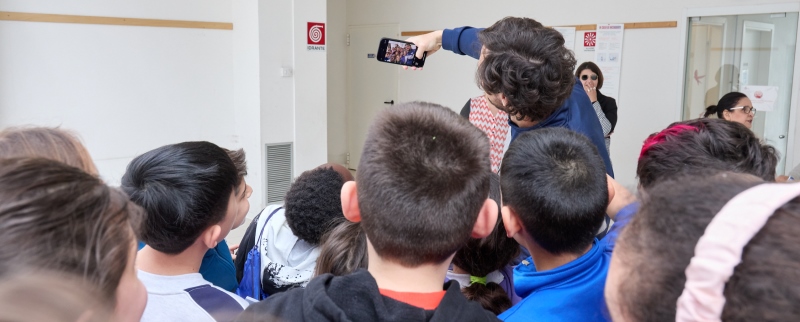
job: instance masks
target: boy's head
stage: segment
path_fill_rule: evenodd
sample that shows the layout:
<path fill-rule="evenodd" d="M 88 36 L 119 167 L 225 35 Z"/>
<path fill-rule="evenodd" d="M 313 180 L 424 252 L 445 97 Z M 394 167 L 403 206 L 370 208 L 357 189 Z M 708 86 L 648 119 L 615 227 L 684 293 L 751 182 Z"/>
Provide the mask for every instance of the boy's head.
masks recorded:
<path fill-rule="evenodd" d="M 504 157 L 501 168 L 501 183 L 503 206 L 503 219 L 509 232 L 513 234 L 521 228 L 539 246 L 551 254 L 582 254 L 591 244 L 596 233 L 602 224 L 609 199 L 609 192 L 604 163 L 594 146 L 585 136 L 563 128 L 546 128 L 523 133 L 512 142 Z"/>
<path fill-rule="evenodd" d="M 686 285 L 686 270 L 696 253 L 701 236 L 709 241 L 709 231 L 718 231 L 707 227 L 714 221 L 719 222 L 721 209 L 733 198 L 744 191 L 764 183 L 760 178 L 747 174 L 723 172 L 704 177 L 684 176 L 661 181 L 652 186 L 644 197 L 641 208 L 619 237 L 609 269 L 605 292 L 609 310 L 614 321 L 676 321 L 676 304 Z M 796 198 L 778 208 L 743 249 L 740 262 L 724 285 L 725 300 L 721 321 L 789 321 L 797 319 L 797 304 L 800 299 L 800 278 L 797 273 L 800 269 L 800 235 L 796 231 L 800 221 L 800 199 Z M 730 236 L 740 236 L 753 227 L 731 225 L 723 230 Z M 767 197 L 751 201 L 754 207 L 743 216 L 751 216 L 771 200 Z M 719 250 L 723 259 L 734 255 L 735 251 Z M 722 277 L 708 275 L 705 279 L 711 283 Z M 717 239 L 726 241 L 725 245 L 737 244 L 730 238 Z M 725 272 L 724 265 L 715 264 L 720 273 Z M 735 211 L 741 208 L 725 207 Z"/>
<path fill-rule="evenodd" d="M 484 237 L 492 230 L 496 216 L 496 204 L 488 199 L 490 165 L 488 137 L 450 109 L 430 103 L 414 102 L 396 105 L 380 112 L 369 129 L 358 169 L 357 183 L 346 182 L 342 192 L 342 204 L 347 218 L 354 221 L 360 220 L 368 240 L 381 260 L 400 264 L 406 267 L 415 267 L 425 264 L 440 264 L 449 259 L 471 236 Z"/>
<path fill-rule="evenodd" d="M 44 270 L 74 274 L 99 289 L 105 299 L 122 305 L 141 304 L 142 311 L 145 303 L 137 301 L 144 292 L 134 292 L 141 286 L 134 272 L 135 232 L 139 230 L 145 212 L 130 201 L 122 191 L 107 186 L 98 178 L 80 169 L 52 160 L 40 158 L 0 159 L 0 256 L 0 276 L 19 269 L 25 272 Z"/>
<path fill-rule="evenodd" d="M 340 165 L 325 164 L 314 169 L 303 172 L 291 185 L 285 197 L 285 214 L 287 222 L 295 236 L 313 245 L 318 245 L 322 236 L 328 229 L 332 220 L 343 217 L 341 202 L 341 190 L 344 182 L 352 180 L 352 176 L 347 169 Z"/>
<path fill-rule="evenodd" d="M 702 118 L 686 121 L 673 123 L 661 132 L 650 135 L 643 145 L 639 159 L 636 173 L 641 188 L 646 190 L 656 182 L 678 175 L 705 175 L 710 172 L 727 171 L 751 174 L 768 181 L 775 181 L 775 170 L 778 159 L 776 150 L 771 146 L 762 143 L 754 133 L 741 124 L 719 119 Z"/>
<path fill-rule="evenodd" d="M 545 119 L 555 111 L 571 95 L 575 79 L 573 73 L 576 63 L 575 55 L 564 46 L 565 41 L 562 35 L 557 31 L 529 18 L 507 17 L 480 32 L 478 37 L 483 45 L 476 76 L 478 85 L 488 94 L 487 98 L 496 107 L 520 118 L 538 121 Z"/>
<path fill-rule="evenodd" d="M 240 208 L 235 193 L 240 173 L 225 150 L 210 142 L 185 142 L 177 144 L 164 146 L 138 156 L 129 164 L 122 180 L 122 189 L 130 196 L 131 200 L 145 209 L 147 213 L 140 238 L 150 247 L 160 252 L 170 254 L 179 254 L 196 242 L 201 235 L 208 246 L 212 247 L 225 237 L 239 216 Z"/>

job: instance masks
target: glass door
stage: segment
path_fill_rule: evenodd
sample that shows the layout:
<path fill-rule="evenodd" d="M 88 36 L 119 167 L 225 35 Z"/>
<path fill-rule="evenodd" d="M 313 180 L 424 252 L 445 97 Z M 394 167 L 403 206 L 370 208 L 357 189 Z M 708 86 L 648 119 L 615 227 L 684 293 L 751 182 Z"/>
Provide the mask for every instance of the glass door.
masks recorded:
<path fill-rule="evenodd" d="M 779 174 L 784 173 L 790 108 L 798 16 L 798 12 L 784 13 L 699 17 L 690 17 L 684 89 L 683 120 L 701 117 L 708 105 L 715 105 L 724 94 L 734 91 L 741 91 L 747 86 L 777 86 L 778 98 L 771 111 L 757 111 L 752 128 L 755 134 L 780 151 L 781 157 L 777 170 Z"/>

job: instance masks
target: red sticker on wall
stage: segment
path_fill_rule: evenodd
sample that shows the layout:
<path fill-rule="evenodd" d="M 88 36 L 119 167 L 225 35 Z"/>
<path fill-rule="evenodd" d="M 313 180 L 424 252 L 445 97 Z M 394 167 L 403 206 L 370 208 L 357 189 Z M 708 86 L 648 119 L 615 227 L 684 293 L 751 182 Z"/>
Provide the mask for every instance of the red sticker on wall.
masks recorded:
<path fill-rule="evenodd" d="M 595 47 L 596 41 L 596 32 L 586 32 L 584 36 L 584 47 Z"/>
<path fill-rule="evenodd" d="M 325 23 L 307 22 L 307 33 L 308 45 L 325 45 Z"/>

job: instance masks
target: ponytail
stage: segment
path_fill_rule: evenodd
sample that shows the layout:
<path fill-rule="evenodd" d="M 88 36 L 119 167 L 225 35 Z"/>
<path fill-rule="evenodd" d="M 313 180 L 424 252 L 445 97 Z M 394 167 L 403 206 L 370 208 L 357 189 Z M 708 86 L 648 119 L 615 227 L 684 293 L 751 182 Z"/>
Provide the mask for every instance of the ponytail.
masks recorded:
<path fill-rule="evenodd" d="M 512 305 L 511 300 L 505 290 L 498 284 L 493 282 L 484 283 L 474 282 L 467 287 L 462 289 L 462 292 L 468 300 L 474 301 L 480 304 L 483 308 L 492 312 L 497 315 L 509 309 Z"/>
<path fill-rule="evenodd" d="M 711 105 L 707 107 L 704 114 L 703 115 L 704 118 L 707 118 L 712 115 L 716 114 L 718 118 L 723 118 L 722 115 L 722 110 L 718 110 L 718 106 L 716 105 Z"/>

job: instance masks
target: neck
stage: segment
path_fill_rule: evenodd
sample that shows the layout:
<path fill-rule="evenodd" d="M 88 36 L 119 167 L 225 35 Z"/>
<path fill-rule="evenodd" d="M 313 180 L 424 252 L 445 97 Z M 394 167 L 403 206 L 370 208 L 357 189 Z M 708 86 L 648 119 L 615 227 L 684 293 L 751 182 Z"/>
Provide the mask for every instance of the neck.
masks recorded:
<path fill-rule="evenodd" d="M 147 245 L 137 253 L 136 264 L 136 268 L 151 274 L 170 276 L 198 273 L 203 258 L 208 249 L 203 243 L 197 242 L 179 254 L 168 254 L 160 252 Z"/>
<path fill-rule="evenodd" d="M 393 261 L 387 261 L 378 256 L 370 242 L 368 240 L 368 270 L 375 280 L 379 288 L 397 292 L 428 293 L 443 291 L 443 285 L 451 258 L 439 264 L 425 264 L 415 267 L 407 267 Z"/>
<path fill-rule="evenodd" d="M 522 128 L 526 128 L 531 127 L 539 123 L 540 122 L 531 121 L 527 118 L 521 119 L 519 119 L 515 116 L 509 116 L 510 120 L 519 127 Z"/>
<path fill-rule="evenodd" d="M 580 254 L 570 253 L 559 254 L 557 255 L 549 252 L 540 247 L 537 243 L 531 241 L 525 243 L 531 254 L 537 272 L 546 271 L 560 267 L 573 261 L 585 254 L 593 247 L 590 245 L 584 250 Z"/>
<path fill-rule="evenodd" d="M 498 108 L 494 106 L 495 105 L 490 103 L 486 105 L 488 106 L 488 107 L 493 116 L 496 116 L 498 114 L 499 110 Z"/>

